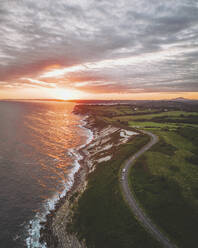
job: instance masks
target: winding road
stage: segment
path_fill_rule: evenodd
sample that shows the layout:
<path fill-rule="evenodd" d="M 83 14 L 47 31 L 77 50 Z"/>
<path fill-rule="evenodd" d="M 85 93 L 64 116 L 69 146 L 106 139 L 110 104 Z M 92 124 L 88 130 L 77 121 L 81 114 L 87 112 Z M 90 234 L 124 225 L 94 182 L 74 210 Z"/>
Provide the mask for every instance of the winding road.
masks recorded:
<path fill-rule="evenodd" d="M 143 147 L 136 153 L 127 160 L 124 164 L 121 175 L 121 184 L 124 196 L 130 207 L 132 211 L 137 218 L 148 231 L 161 243 L 163 247 L 170 248 L 176 248 L 177 246 L 171 243 L 171 241 L 161 232 L 160 232 L 158 228 L 152 221 L 144 212 L 140 207 L 130 189 L 129 183 L 128 180 L 128 174 L 135 160 L 148 150 L 155 144 L 158 142 L 158 137 L 152 133 L 147 131 L 142 131 L 142 133 L 143 133 L 150 136 L 151 140 Z"/>

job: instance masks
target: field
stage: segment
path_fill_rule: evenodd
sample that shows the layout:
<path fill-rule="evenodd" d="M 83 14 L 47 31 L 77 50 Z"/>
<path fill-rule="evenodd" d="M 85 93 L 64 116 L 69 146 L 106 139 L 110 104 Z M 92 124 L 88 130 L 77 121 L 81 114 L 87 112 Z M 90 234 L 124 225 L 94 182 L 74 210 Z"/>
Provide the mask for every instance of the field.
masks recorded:
<path fill-rule="evenodd" d="M 148 108 L 142 105 L 141 107 L 114 105 L 116 106 L 90 106 L 82 108 L 90 113 L 95 115 L 97 120 L 108 124 L 117 125 L 122 127 L 127 126 L 132 128 L 149 130 L 158 135 L 160 141 L 141 157 L 137 160 L 130 173 L 129 178 L 131 185 L 131 189 L 134 193 L 141 206 L 162 231 L 168 235 L 179 247 L 193 248 L 197 247 L 198 241 L 197 231 L 198 221 L 198 130 L 198 112 L 184 109 Z M 134 232 L 133 225 L 137 225 L 137 230 L 142 230 L 140 225 L 130 216 L 131 228 L 126 228 L 128 225 L 129 211 L 121 196 L 119 189 L 118 173 L 123 160 L 133 152 L 134 146 L 131 146 L 132 150 L 125 153 L 125 147 L 120 152 L 119 159 L 122 154 L 122 159 L 110 161 L 102 167 L 96 169 L 94 173 L 90 175 L 89 188 L 80 200 L 74 226 L 81 237 L 86 237 L 91 247 L 153 247 L 148 239 L 139 246 L 138 245 L 140 231 Z M 109 231 L 112 235 L 107 237 L 116 241 L 105 246 L 106 240 L 106 236 Z M 103 209 L 99 199 L 108 203 Z M 103 244 L 96 239 L 102 236 Z M 134 234 L 131 242 L 129 237 L 133 232 Z M 128 240 L 124 246 L 120 244 L 125 240 Z M 134 147 L 138 149 L 140 144 Z M 125 214 L 120 217 L 121 212 Z M 103 226 L 105 231 L 105 236 L 103 232 Z M 97 217 L 94 220 L 94 213 Z M 120 212 L 122 208 L 126 210 Z M 115 212 L 111 210 L 115 208 Z"/>
<path fill-rule="evenodd" d="M 198 224 L 198 158 L 197 154 L 198 136 L 198 125 L 194 124 L 192 126 L 192 116 L 197 116 L 197 113 L 190 114 L 188 113 L 182 113 L 179 124 L 173 121 L 178 118 L 178 113 L 173 114 L 172 112 L 162 116 L 172 116 L 173 123 L 151 122 L 143 121 L 141 127 L 150 129 L 160 137 L 160 141 L 154 147 L 138 160 L 131 171 L 130 177 L 131 183 L 131 187 L 142 207 L 161 229 L 169 235 L 169 237 L 177 243 L 179 247 L 197 247 L 198 240 L 196 228 Z M 189 115 L 189 124 L 186 122 L 187 118 L 184 118 L 185 122 L 182 122 L 183 116 L 186 116 Z M 130 126 L 134 125 L 130 122 L 128 122 Z M 154 119 L 156 116 L 152 116 Z"/>
<path fill-rule="evenodd" d="M 148 136 L 138 135 L 134 140 L 127 144 L 122 146 L 118 154 L 110 161 L 101 163 L 94 172 L 89 175 L 89 180 L 88 187 L 81 197 L 76 208 L 70 231 L 77 233 L 80 239 L 86 239 L 87 247 L 106 248 L 129 248 L 133 247 L 140 248 L 156 248 L 160 246 L 144 229 L 137 221 L 126 204 L 123 200 L 119 183 L 119 172 L 123 162 L 127 157 L 134 153 L 148 141 Z"/>

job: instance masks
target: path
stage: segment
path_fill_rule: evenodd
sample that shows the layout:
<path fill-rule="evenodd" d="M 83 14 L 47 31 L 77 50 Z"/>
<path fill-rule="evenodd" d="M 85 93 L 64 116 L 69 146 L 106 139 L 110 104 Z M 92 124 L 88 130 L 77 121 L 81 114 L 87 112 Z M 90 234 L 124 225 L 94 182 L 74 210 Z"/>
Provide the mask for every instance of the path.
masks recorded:
<path fill-rule="evenodd" d="M 137 218 L 143 225 L 162 245 L 163 246 L 167 248 L 176 248 L 177 246 L 171 243 L 169 239 L 162 233 L 160 232 L 158 228 L 152 221 L 144 212 L 140 207 L 130 189 L 130 187 L 128 181 L 128 175 L 131 168 L 135 160 L 148 150 L 155 144 L 158 142 L 158 137 L 152 133 L 147 131 L 141 131 L 145 134 L 149 135 L 152 139 L 143 147 L 126 161 L 122 170 L 121 177 L 121 184 L 124 195 L 125 198 L 134 214 Z"/>

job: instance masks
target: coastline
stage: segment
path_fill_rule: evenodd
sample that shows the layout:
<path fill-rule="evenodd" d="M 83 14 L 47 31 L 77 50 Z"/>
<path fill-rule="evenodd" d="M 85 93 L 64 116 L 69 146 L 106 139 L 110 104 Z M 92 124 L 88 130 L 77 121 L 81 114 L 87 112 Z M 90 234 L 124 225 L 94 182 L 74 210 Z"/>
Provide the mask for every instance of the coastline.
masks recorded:
<path fill-rule="evenodd" d="M 83 124 L 82 123 L 81 127 L 87 129 L 90 134 L 89 135 L 87 142 L 76 149 L 77 154 L 72 151 L 72 152 L 76 157 L 79 156 L 79 158 L 76 158 L 76 163 L 78 163 L 79 167 L 75 173 L 74 171 L 73 183 L 70 189 L 64 196 L 60 198 L 55 205 L 54 209 L 49 212 L 46 216 L 46 221 L 40 222 L 41 226 L 40 233 L 40 243 L 44 243 L 47 248 L 64 247 L 62 248 L 70 247 L 74 247 L 72 243 L 75 243 L 75 247 L 84 248 L 86 247 L 84 243 L 82 245 L 74 235 L 68 234 L 66 230 L 66 226 L 61 225 L 60 221 L 65 224 L 69 222 L 73 204 L 85 189 L 87 184 L 87 176 L 89 172 L 88 166 L 84 161 L 86 154 L 86 148 L 94 139 L 96 130 L 89 124 L 93 122 L 87 121 L 91 117 L 86 115 L 82 120 Z M 62 237 L 57 237 L 64 232 L 64 245 L 63 242 Z M 72 196 L 74 198 L 71 200 Z"/>
<path fill-rule="evenodd" d="M 87 123 L 86 119 L 89 117 L 87 115 L 83 115 L 78 125 L 81 129 L 85 129 L 87 134 L 87 138 L 83 144 L 76 147 L 68 150 L 68 154 L 74 158 L 73 168 L 68 175 L 68 179 L 66 183 L 63 182 L 65 186 L 63 191 L 59 193 L 55 193 L 53 197 L 48 199 L 44 205 L 43 204 L 44 211 L 36 213 L 34 218 L 30 220 L 26 227 L 28 235 L 25 240 L 26 247 L 31 248 L 33 247 L 38 248 L 48 248 L 46 240 L 49 240 L 48 235 L 51 236 L 52 232 L 48 230 L 50 225 L 47 225 L 53 221 L 51 220 L 55 214 L 60 208 L 67 199 L 69 200 L 71 196 L 75 190 L 78 186 L 77 185 L 78 178 L 81 178 L 81 174 L 84 173 L 84 165 L 83 167 L 80 161 L 85 157 L 83 151 L 88 144 L 93 140 L 93 134 L 91 130 L 86 127 Z M 50 236 L 50 243 L 56 243 L 56 239 L 55 234 L 52 239 Z M 57 247 L 53 245 L 52 247 Z"/>
<path fill-rule="evenodd" d="M 40 242 L 45 243 L 47 248 L 71 248 L 75 247 L 80 248 L 86 248 L 85 241 L 79 241 L 76 235 L 69 233 L 69 225 L 72 221 L 73 209 L 74 204 L 78 202 L 79 197 L 82 195 L 86 188 L 88 182 L 87 178 L 89 174 L 94 171 L 97 165 L 103 162 L 110 160 L 115 152 L 118 150 L 119 145 L 123 144 L 129 141 L 133 136 L 139 134 L 132 131 L 122 129 L 121 127 L 117 127 L 97 122 L 95 117 L 91 115 L 83 115 L 81 116 L 85 116 L 83 120 L 84 124 L 83 127 L 89 130 L 92 134 L 92 140 L 86 144 L 79 147 L 78 153 L 81 158 L 78 162 L 80 166 L 78 171 L 75 173 L 73 185 L 66 195 L 59 199 L 55 206 L 54 210 L 51 210 L 49 214 L 46 217 L 46 221 L 40 223 L 42 227 L 40 231 Z M 78 112 L 74 111 L 75 114 L 82 114 Z"/>

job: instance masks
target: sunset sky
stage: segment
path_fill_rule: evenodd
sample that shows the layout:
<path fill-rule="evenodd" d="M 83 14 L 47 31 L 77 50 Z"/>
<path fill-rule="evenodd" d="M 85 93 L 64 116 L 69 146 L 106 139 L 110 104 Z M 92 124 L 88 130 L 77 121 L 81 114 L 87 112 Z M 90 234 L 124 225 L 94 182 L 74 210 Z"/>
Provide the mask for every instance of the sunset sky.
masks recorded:
<path fill-rule="evenodd" d="M 180 96 L 190 98 L 198 99 L 198 0 L 192 0 L 72 0 L 38 0 L 0 0 L 0 99 L 11 98 L 48 98 L 71 99 L 81 98 L 90 99 L 166 99 Z"/>

